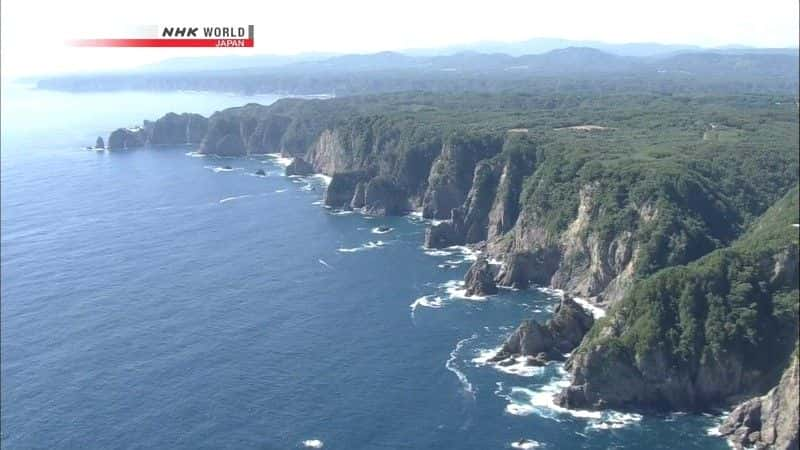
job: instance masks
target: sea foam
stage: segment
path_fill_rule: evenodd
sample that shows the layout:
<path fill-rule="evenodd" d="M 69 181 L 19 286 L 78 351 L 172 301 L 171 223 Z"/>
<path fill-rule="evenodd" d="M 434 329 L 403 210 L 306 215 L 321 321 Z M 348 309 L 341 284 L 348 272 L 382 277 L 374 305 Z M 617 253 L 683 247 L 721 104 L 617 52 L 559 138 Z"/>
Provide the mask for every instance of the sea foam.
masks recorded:
<path fill-rule="evenodd" d="M 241 195 L 237 196 L 227 197 L 220 200 L 219 201 L 220 204 L 228 202 L 235 200 L 252 197 L 252 195 L 250 194 L 244 194 L 246 195 Z"/>
<path fill-rule="evenodd" d="M 461 384 L 463 390 L 473 398 L 475 397 L 475 393 L 473 385 L 469 381 L 467 377 L 458 367 L 457 362 L 458 354 L 463 346 L 467 343 L 477 338 L 477 334 L 474 334 L 470 337 L 458 341 L 455 347 L 450 353 L 450 358 L 446 361 L 445 366 L 447 370 L 455 374 Z"/>
<path fill-rule="evenodd" d="M 350 253 L 380 248 L 387 244 L 383 241 L 380 240 L 376 241 L 370 241 L 358 247 L 348 248 L 340 248 L 336 250 L 344 253 Z"/>
<path fill-rule="evenodd" d="M 521 439 L 521 440 L 513 442 L 510 445 L 511 447 L 516 449 L 527 450 L 536 448 L 540 447 L 540 443 L 536 441 L 529 439 Z"/>
<path fill-rule="evenodd" d="M 573 300 L 580 305 L 590 313 L 596 319 L 602 318 L 606 316 L 606 311 L 602 308 L 580 297 L 573 297 Z M 536 287 L 537 290 L 546 294 L 556 296 L 563 298 L 565 293 L 562 289 L 556 289 L 549 287 Z"/>
<path fill-rule="evenodd" d="M 544 371 L 543 367 L 530 364 L 529 358 L 525 356 L 515 356 L 502 361 L 497 362 L 489 361 L 503 348 L 501 347 L 490 349 L 483 349 L 478 351 L 478 355 L 471 360 L 477 367 L 486 366 L 490 366 L 499 371 L 505 373 L 522 377 L 531 377 L 540 374 Z"/>
<path fill-rule="evenodd" d="M 437 309 L 443 307 L 443 298 L 438 296 L 426 295 L 415 300 L 410 306 L 412 313 L 419 307 L 423 307 Z"/>
<path fill-rule="evenodd" d="M 285 157 L 279 153 L 270 153 L 265 155 L 269 157 L 277 164 L 285 167 L 292 163 L 292 158 L 286 157 Z"/>
<path fill-rule="evenodd" d="M 440 285 L 440 288 L 443 288 L 450 298 L 455 299 L 461 299 L 477 301 L 482 301 L 486 299 L 486 296 L 472 295 L 473 296 L 466 295 L 466 291 L 465 284 L 463 280 L 451 280 Z"/>
<path fill-rule="evenodd" d="M 507 394 L 498 394 L 509 402 L 504 410 L 509 414 L 519 416 L 524 416 L 536 414 L 542 417 L 558 421 L 560 416 L 567 415 L 580 419 L 587 419 L 587 430 L 606 430 L 623 428 L 642 421 L 642 416 L 634 413 L 626 413 L 610 410 L 601 411 L 579 410 L 563 408 L 555 403 L 554 396 L 562 390 L 570 385 L 570 379 L 562 363 L 550 363 L 557 364 L 557 375 L 551 379 L 549 383 L 534 389 L 527 387 L 513 386 Z"/>

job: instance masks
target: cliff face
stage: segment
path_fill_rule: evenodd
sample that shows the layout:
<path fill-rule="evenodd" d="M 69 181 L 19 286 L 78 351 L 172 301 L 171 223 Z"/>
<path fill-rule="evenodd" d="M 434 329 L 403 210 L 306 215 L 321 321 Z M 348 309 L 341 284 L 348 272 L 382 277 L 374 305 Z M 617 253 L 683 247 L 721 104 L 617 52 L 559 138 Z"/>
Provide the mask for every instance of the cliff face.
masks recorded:
<path fill-rule="evenodd" d="M 380 114 L 356 114 L 353 105 L 289 100 L 266 106 L 252 104 L 215 113 L 208 120 L 196 115 L 169 114 L 134 131 L 121 129 L 114 132 L 108 142 L 112 149 L 150 144 L 200 143 L 199 152 L 226 155 L 243 155 L 279 152 L 299 158 L 288 172 L 300 167 L 304 175 L 313 170 L 333 177 L 324 202 L 332 208 L 360 208 L 372 215 L 394 215 L 420 208 L 424 217 L 440 221 L 427 230 L 425 244 L 431 248 L 485 242 L 488 254 L 505 262 L 495 281 L 501 285 L 525 287 L 532 283 L 551 285 L 607 305 L 616 302 L 637 278 L 667 266 L 688 262 L 731 240 L 741 219 L 725 202 L 708 195 L 712 188 L 694 180 L 640 169 L 621 176 L 616 169 L 591 167 L 584 159 L 568 160 L 559 151 L 546 151 L 541 147 L 548 140 L 525 131 L 481 132 L 443 130 L 406 117 L 388 118 Z M 716 216 L 727 217 L 728 228 L 713 221 Z"/>
<path fill-rule="evenodd" d="M 524 321 L 506 341 L 499 352 L 491 360 L 500 361 L 517 356 L 526 356 L 531 357 L 530 362 L 534 364 L 543 364 L 550 360 L 563 360 L 564 354 L 573 350 L 581 341 L 593 324 L 593 317 L 572 299 L 568 297 L 564 297 L 554 311 L 553 317 L 543 325 L 533 320 Z"/>
<path fill-rule="evenodd" d="M 799 444 L 798 439 L 798 405 L 800 405 L 800 394 L 797 389 L 800 384 L 800 364 L 796 355 L 792 362 L 783 374 L 778 385 L 762 397 L 755 397 L 737 406 L 720 428 L 721 434 L 729 439 L 737 449 L 750 448 L 784 450 L 797 449 Z"/>
<path fill-rule="evenodd" d="M 472 139 L 454 138 L 445 143 L 439 156 L 431 167 L 422 207 L 423 218 L 446 219 L 450 218 L 452 209 L 461 207 L 467 199 L 467 195 L 473 187 L 480 189 L 492 188 L 497 182 L 482 179 L 490 176 L 493 171 L 487 164 L 483 164 L 476 170 L 478 163 L 497 154 L 501 149 L 502 142 L 492 138 L 480 136 Z M 478 186 L 474 185 L 473 180 L 477 177 L 479 181 Z"/>
<path fill-rule="evenodd" d="M 297 157 L 288 174 L 325 173 L 333 178 L 323 201 L 332 208 L 361 208 L 370 215 L 397 215 L 419 207 L 425 217 L 443 221 L 427 231 L 426 246 L 438 247 L 486 241 L 489 253 L 507 261 L 497 277 L 498 284 L 521 287 L 534 283 L 550 284 L 589 298 L 608 293 L 605 301 L 614 301 L 636 275 L 637 245 L 633 228 L 613 235 L 592 229 L 592 224 L 607 214 L 618 213 L 596 199 L 606 194 L 600 182 L 554 179 L 537 174 L 541 166 L 547 171 L 562 164 L 557 160 L 550 161 L 539 151 L 536 137 L 518 133 L 456 133 L 440 131 L 412 122 L 369 116 L 334 120 L 305 111 L 306 102 L 284 102 L 271 106 L 249 105 L 215 113 L 208 119 L 189 114 L 169 114 L 136 130 L 119 129 L 109 139 L 110 148 L 127 148 L 144 145 L 199 143 L 199 152 L 223 155 L 243 155 L 279 152 Z M 541 210 L 553 207 L 552 200 L 540 201 L 537 192 L 563 188 L 571 192 L 558 207 L 568 212 L 562 225 L 552 226 L 552 218 Z M 654 214 L 649 207 L 641 207 L 642 222 Z"/>
<path fill-rule="evenodd" d="M 181 114 L 169 113 L 154 122 L 145 121 L 144 126 L 130 129 L 120 128 L 111 133 L 108 139 L 108 148 L 112 150 L 145 146 L 198 144 L 202 141 L 208 131 L 208 119 L 198 114 L 191 114 L 187 113 Z"/>
<path fill-rule="evenodd" d="M 572 384 L 558 399 L 563 406 L 583 408 L 623 407 L 648 407 L 658 409 L 696 410 L 725 404 L 737 396 L 763 392 L 777 381 L 775 367 L 783 367 L 792 351 L 798 330 L 797 316 L 799 305 L 797 266 L 799 261 L 796 231 L 792 228 L 798 217 L 797 189 L 793 189 L 764 215 L 750 231 L 728 248 L 715 251 L 693 263 L 664 270 L 635 284 L 611 310 L 609 316 L 595 327 L 567 364 L 574 378 Z"/>

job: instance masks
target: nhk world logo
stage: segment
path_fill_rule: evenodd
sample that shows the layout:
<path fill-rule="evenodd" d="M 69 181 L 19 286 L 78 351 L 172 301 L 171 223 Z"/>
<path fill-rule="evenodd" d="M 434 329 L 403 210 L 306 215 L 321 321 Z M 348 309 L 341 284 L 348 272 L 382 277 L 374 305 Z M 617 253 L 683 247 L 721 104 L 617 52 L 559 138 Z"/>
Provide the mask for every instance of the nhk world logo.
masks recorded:
<path fill-rule="evenodd" d="M 123 31 L 116 30 L 100 38 L 94 38 L 76 39 L 69 41 L 69 45 L 81 47 L 220 47 L 224 48 L 235 47 L 254 47 L 254 25 L 240 26 L 182 26 L 142 26 Z"/>

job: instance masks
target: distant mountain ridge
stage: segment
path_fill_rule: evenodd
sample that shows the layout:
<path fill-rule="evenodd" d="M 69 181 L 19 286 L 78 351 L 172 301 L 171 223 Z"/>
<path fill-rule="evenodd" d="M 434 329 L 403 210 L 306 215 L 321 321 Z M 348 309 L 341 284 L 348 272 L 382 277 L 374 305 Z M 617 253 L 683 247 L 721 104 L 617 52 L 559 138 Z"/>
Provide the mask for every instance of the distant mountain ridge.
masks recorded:
<path fill-rule="evenodd" d="M 339 57 L 349 59 L 372 55 L 401 55 L 409 57 L 445 57 L 466 54 L 500 54 L 511 57 L 537 55 L 573 47 L 593 48 L 613 55 L 649 58 L 660 58 L 688 52 L 709 52 L 730 54 L 745 53 L 797 54 L 798 48 L 757 48 L 738 45 L 731 45 L 719 47 L 702 47 L 697 45 L 667 44 L 651 42 L 638 42 L 617 44 L 591 40 L 574 40 L 555 38 L 534 38 L 525 41 L 511 42 L 488 41 L 434 48 L 410 49 L 362 54 L 304 53 L 293 55 L 263 55 L 241 56 L 197 57 L 174 58 L 142 67 L 142 70 L 153 71 L 202 70 L 213 70 L 223 65 L 231 69 L 238 68 L 272 67 L 301 62 L 318 62 Z"/>
<path fill-rule="evenodd" d="M 252 62 L 262 61 L 262 66 L 248 67 L 248 57 L 220 57 L 207 71 L 199 61 L 182 60 L 163 63 L 168 70 L 160 71 L 157 66 L 125 72 L 57 76 L 38 80 L 38 88 L 72 91 L 146 90 L 178 90 L 182 89 L 258 93 L 308 94 L 335 93 L 345 95 L 413 90 L 442 91 L 485 91 L 557 89 L 564 83 L 573 84 L 573 88 L 605 91 L 656 90 L 660 92 L 673 92 L 705 90 L 731 92 L 788 92 L 797 90 L 798 52 L 728 49 L 716 52 L 696 51 L 655 57 L 625 56 L 590 47 L 566 47 L 542 53 L 517 56 L 501 53 L 462 52 L 444 55 L 424 56 L 393 52 L 342 55 L 326 57 L 310 55 L 294 58 L 257 57 Z"/>

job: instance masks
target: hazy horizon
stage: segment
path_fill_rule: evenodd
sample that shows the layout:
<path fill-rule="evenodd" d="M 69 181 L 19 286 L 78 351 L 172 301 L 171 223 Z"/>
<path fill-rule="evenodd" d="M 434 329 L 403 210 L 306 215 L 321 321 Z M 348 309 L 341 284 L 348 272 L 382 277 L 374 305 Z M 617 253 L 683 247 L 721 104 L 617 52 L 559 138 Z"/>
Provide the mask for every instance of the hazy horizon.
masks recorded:
<path fill-rule="evenodd" d="M 97 0 L 82 0 L 65 4 L 44 4 L 20 0 L 10 0 L 2 2 L 2 55 L 3 77 L 11 77 L 126 69 L 178 57 L 233 55 L 290 55 L 308 53 L 364 54 L 377 52 L 450 47 L 491 42 L 521 42 L 537 38 L 603 42 L 611 44 L 650 43 L 707 47 L 740 46 L 764 48 L 797 48 L 798 3 L 781 0 L 768 0 L 753 8 L 750 4 L 736 5 L 717 0 L 700 3 L 682 0 L 667 7 L 656 7 L 629 0 L 619 0 L 600 4 L 570 0 L 552 4 L 520 4 L 505 0 L 494 2 L 490 8 L 475 2 L 427 2 L 412 0 L 387 13 L 385 8 L 356 0 L 333 4 L 303 1 L 289 4 L 263 4 L 256 7 L 231 4 L 223 10 L 211 3 L 139 1 L 136 8 L 124 8 Z M 252 24 L 256 25 L 256 46 L 252 49 L 136 49 L 72 48 L 65 45 L 68 39 L 83 37 L 103 37 L 102 30 L 128 28 L 152 23 L 155 15 L 160 23 L 233 25 Z M 75 11 L 86 11 L 79 19 L 75 17 Z M 66 23 L 64 17 L 74 18 Z"/>

